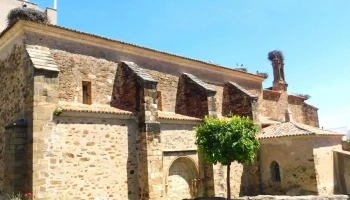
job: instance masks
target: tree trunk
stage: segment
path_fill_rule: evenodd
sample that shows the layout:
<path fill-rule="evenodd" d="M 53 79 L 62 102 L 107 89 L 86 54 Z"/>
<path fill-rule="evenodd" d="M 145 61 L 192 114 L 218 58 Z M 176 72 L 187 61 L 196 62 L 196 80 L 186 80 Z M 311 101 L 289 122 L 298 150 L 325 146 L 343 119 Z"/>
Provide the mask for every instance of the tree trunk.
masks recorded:
<path fill-rule="evenodd" d="M 231 163 L 227 165 L 227 200 L 231 200 L 231 195 L 230 180 L 230 167 Z"/>

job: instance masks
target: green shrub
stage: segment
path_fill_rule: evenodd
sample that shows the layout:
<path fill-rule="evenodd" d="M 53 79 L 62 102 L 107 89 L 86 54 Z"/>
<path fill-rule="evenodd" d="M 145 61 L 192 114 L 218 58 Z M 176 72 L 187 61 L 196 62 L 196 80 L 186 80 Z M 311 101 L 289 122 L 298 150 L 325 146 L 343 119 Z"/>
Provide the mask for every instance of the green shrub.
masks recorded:
<path fill-rule="evenodd" d="M 57 116 L 61 115 L 63 112 L 60 108 L 56 108 L 54 111 L 54 115 Z"/>

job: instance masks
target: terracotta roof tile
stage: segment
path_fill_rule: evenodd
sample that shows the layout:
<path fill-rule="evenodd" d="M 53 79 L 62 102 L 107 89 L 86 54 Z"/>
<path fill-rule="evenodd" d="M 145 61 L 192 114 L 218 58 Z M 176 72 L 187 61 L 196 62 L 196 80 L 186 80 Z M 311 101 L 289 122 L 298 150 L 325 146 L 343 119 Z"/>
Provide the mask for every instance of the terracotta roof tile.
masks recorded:
<path fill-rule="evenodd" d="M 234 82 L 232 82 L 230 81 L 229 83 L 237 88 L 250 97 L 256 99 L 259 97 L 253 94 L 247 90 L 243 88 L 243 87 L 238 84 Z"/>
<path fill-rule="evenodd" d="M 84 112 L 99 113 L 118 114 L 129 115 L 133 115 L 133 113 L 128 111 L 119 109 L 108 105 L 96 104 L 89 105 L 85 104 L 70 102 L 59 102 L 58 107 L 64 111 L 69 111 Z"/>
<path fill-rule="evenodd" d="M 166 119 L 179 120 L 198 121 L 202 121 L 202 119 L 188 116 L 183 115 L 171 112 L 158 111 L 158 117 L 162 119 Z"/>
<path fill-rule="evenodd" d="M 45 47 L 30 45 L 26 45 L 26 50 L 33 64 L 36 69 L 43 69 L 52 71 L 56 71 L 58 72 L 59 70 L 54 59 L 51 54 L 50 49 Z"/>
<path fill-rule="evenodd" d="M 183 75 L 187 76 L 189 78 L 197 84 L 205 89 L 207 92 L 211 93 L 215 93 L 217 92 L 208 85 L 201 80 L 195 76 L 191 74 L 187 73 L 183 73 Z"/>
<path fill-rule="evenodd" d="M 294 122 L 285 122 L 287 123 L 283 123 L 276 125 L 272 125 L 268 127 L 262 129 L 256 136 L 260 139 L 273 138 L 284 137 L 300 136 L 311 135 L 318 135 L 339 136 L 343 136 L 344 134 L 321 129 L 307 125 Z"/>

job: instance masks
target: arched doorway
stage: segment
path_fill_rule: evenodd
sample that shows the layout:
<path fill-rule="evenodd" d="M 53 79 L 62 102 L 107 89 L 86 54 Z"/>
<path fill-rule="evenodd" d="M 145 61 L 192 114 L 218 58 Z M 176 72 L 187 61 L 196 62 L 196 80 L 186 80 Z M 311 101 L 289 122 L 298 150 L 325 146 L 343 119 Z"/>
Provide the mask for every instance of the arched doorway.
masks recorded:
<path fill-rule="evenodd" d="M 186 198 L 190 198 L 197 197 L 199 190 L 200 186 L 199 175 L 198 170 L 195 163 L 190 158 L 186 157 L 179 157 L 173 161 L 169 169 L 168 174 L 166 180 L 166 185 L 167 199 L 172 200 L 181 200 Z"/>

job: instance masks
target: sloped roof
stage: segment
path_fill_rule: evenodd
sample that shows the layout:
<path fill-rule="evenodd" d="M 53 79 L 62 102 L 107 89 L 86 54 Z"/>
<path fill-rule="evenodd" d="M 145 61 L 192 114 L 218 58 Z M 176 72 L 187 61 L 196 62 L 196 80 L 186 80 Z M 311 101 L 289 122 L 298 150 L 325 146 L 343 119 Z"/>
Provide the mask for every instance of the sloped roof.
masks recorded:
<path fill-rule="evenodd" d="M 88 105 L 79 103 L 71 102 L 60 101 L 58 105 L 58 107 L 64 111 L 84 112 L 95 113 L 117 114 L 126 115 L 134 115 L 133 113 L 128 111 L 113 107 L 109 105 L 96 104 Z"/>
<path fill-rule="evenodd" d="M 194 121 L 198 121 L 198 122 L 202 121 L 202 119 L 188 116 L 182 115 L 177 113 L 161 111 L 158 111 L 158 117 L 162 119 L 180 120 Z"/>
<path fill-rule="evenodd" d="M 26 49 L 30 59 L 36 69 L 43 69 L 52 71 L 56 71 L 58 72 L 59 70 L 54 59 L 51 54 L 50 49 L 45 47 L 30 45 L 26 45 Z"/>
<path fill-rule="evenodd" d="M 238 84 L 234 82 L 232 82 L 230 81 L 229 83 L 234 86 L 238 89 L 240 90 L 247 95 L 252 98 L 253 98 L 257 99 L 258 97 L 258 96 L 253 94 L 247 90 L 242 87 Z"/>
<path fill-rule="evenodd" d="M 299 136 L 312 135 L 317 135 L 338 136 L 343 136 L 344 134 L 321 129 L 307 125 L 294 122 L 286 122 L 276 125 L 272 125 L 268 127 L 262 129 L 256 136 L 260 139 L 273 138 L 284 137 Z"/>
<path fill-rule="evenodd" d="M 245 75 L 248 76 L 260 79 L 260 81 L 267 79 L 262 76 L 258 74 L 251 73 L 219 65 L 204 61 L 179 55 L 162 51 L 149 48 L 130 43 L 117 40 L 97 35 L 80 31 L 60 26 L 56 25 L 48 24 L 43 25 L 43 24 L 38 23 L 30 21 L 21 20 L 17 20 L 9 26 L 2 31 L 2 33 L 0 30 L 0 39 L 2 39 L 4 35 L 8 32 L 10 32 L 10 29 L 18 24 L 20 24 L 20 26 L 25 26 L 36 27 L 32 30 L 36 30 L 38 27 L 47 28 L 53 28 L 64 31 L 68 31 L 70 32 L 101 39 L 105 40 L 109 42 L 117 43 L 127 45 L 131 47 L 135 47 L 144 50 L 152 52 L 158 53 L 175 58 L 186 59 L 184 60 L 192 61 L 206 65 L 217 69 L 221 69 L 230 71 L 235 72 L 243 76 Z"/>

